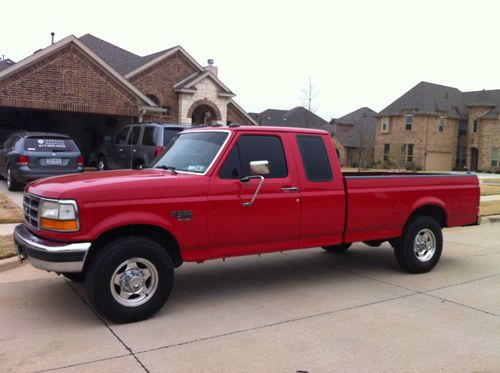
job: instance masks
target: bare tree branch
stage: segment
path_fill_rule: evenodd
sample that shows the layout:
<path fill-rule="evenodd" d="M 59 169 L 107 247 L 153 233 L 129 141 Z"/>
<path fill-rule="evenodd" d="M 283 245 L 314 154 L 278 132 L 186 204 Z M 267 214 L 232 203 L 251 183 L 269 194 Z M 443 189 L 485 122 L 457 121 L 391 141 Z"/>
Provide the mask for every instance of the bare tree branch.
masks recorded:
<path fill-rule="evenodd" d="M 311 77 L 309 77 L 308 80 L 307 86 L 303 89 L 302 90 L 302 94 L 299 99 L 303 107 L 314 113 L 317 111 L 318 107 L 317 103 L 315 101 L 318 96 L 318 92 L 314 85 L 313 85 Z"/>

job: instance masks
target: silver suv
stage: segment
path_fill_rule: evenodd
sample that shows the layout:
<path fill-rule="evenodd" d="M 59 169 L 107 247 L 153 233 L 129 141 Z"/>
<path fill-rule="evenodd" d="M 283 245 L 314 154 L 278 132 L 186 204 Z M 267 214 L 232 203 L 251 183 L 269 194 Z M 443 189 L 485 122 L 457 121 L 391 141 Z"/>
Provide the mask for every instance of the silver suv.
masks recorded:
<path fill-rule="evenodd" d="M 188 125 L 164 123 L 156 123 L 148 122 L 128 125 L 121 129 L 117 136 L 106 141 L 101 144 L 98 151 L 97 162 L 97 169 L 100 171 L 109 169 L 138 168 L 146 167 L 158 154 L 162 153 L 172 138 L 179 132 L 192 126 Z"/>

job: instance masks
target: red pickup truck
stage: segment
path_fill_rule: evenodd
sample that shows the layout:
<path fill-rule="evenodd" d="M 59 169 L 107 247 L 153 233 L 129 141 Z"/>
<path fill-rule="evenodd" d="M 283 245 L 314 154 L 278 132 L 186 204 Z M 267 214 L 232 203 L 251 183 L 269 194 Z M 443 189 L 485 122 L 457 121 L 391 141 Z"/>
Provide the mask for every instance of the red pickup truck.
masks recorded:
<path fill-rule="evenodd" d="M 226 127 L 211 127 L 182 131 L 148 169 L 112 171 L 55 177 L 33 182 L 26 187 L 24 199 L 25 223 L 17 227 L 14 234 L 20 259 L 28 258 L 34 267 L 58 273 L 76 281 L 85 281 L 90 301 L 101 314 L 117 322 L 129 322 L 144 319 L 158 311 L 167 300 L 174 281 L 174 268 L 185 262 L 201 262 L 211 259 L 321 246 L 332 253 L 346 251 L 353 242 L 362 241 L 374 247 L 388 240 L 393 247 L 397 261 L 403 269 L 414 273 L 429 272 L 439 260 L 443 243 L 441 228 L 477 224 L 479 189 L 477 177 L 472 175 L 389 173 L 342 173 L 334 146 L 328 134 L 324 131 L 294 128 L 248 127 L 232 125 Z"/>

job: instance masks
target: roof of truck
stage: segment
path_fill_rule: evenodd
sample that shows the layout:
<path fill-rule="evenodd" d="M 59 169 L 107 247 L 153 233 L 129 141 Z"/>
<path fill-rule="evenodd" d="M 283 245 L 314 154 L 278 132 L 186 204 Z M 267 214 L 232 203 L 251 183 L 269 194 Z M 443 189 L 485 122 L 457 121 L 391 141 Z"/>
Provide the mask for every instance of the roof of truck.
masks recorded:
<path fill-rule="evenodd" d="M 247 132 L 286 132 L 297 133 L 324 134 L 328 134 L 328 132 L 324 130 L 306 128 L 290 127 L 264 126 L 240 126 L 230 125 L 228 126 L 203 126 L 185 130 L 185 132 L 198 131 L 225 131 L 238 132 L 242 131 Z"/>

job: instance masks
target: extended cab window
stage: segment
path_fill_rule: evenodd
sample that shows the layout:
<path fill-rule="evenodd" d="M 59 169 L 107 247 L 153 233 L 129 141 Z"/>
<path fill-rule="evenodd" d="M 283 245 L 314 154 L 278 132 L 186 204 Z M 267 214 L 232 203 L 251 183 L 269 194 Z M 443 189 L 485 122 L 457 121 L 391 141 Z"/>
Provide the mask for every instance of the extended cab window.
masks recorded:
<path fill-rule="evenodd" d="M 250 162 L 266 160 L 269 162 L 270 172 L 265 178 L 283 178 L 287 176 L 287 165 L 283 147 L 280 138 L 276 136 L 244 135 L 238 141 L 231 151 L 220 171 L 219 176 L 223 179 L 236 179 L 250 175 Z"/>
<path fill-rule="evenodd" d="M 331 181 L 332 179 L 332 171 L 325 145 L 323 139 L 319 136 L 314 136 L 298 135 L 297 140 L 302 159 L 302 161 L 307 179 L 312 182 Z"/>

